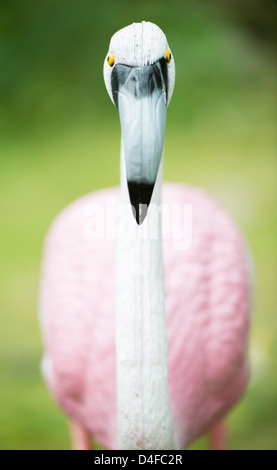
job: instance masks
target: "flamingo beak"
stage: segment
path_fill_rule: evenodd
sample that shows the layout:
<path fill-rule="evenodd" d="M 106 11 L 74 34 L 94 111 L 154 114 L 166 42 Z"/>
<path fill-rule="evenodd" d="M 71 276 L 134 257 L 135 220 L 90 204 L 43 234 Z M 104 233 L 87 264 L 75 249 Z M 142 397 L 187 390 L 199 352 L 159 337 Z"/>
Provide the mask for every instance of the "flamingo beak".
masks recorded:
<path fill-rule="evenodd" d="M 138 67 L 132 67 L 120 64 L 116 65 L 112 74 L 112 87 L 114 99 L 119 111 L 124 147 L 127 181 L 130 199 L 134 216 L 138 224 L 142 224 L 147 214 L 147 210 L 150 203 L 162 156 L 164 143 L 166 120 L 166 88 L 160 61 L 154 64 Z"/>

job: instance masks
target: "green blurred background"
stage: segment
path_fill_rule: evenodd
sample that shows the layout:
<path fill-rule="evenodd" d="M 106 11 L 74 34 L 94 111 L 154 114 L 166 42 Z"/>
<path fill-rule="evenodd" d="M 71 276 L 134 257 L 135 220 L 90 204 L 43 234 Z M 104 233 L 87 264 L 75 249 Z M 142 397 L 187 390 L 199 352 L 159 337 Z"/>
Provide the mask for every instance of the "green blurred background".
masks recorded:
<path fill-rule="evenodd" d="M 156 23 L 165 31 L 176 61 L 176 88 L 169 110 L 165 150 L 165 179 L 203 187 L 213 194 L 233 215 L 246 235 L 254 258 L 256 275 L 255 302 L 250 348 L 252 379 L 245 397 L 229 417 L 230 448 L 235 449 L 277 449 L 277 334 L 276 241 L 277 237 L 276 106 L 276 8 L 274 0 L 178 1 L 149 0 L 137 2 L 104 0 L 100 2 L 84 0 L 0 0 L 0 195 L 1 217 L 0 250 L 0 449 L 66 449 L 70 447 L 66 418 L 51 399 L 40 375 L 41 342 L 37 318 L 40 265 L 43 238 L 53 217 L 68 203 L 87 192 L 119 183 L 120 128 L 117 113 L 111 103 L 104 87 L 102 69 L 110 38 L 117 30 L 135 21 L 147 20 Z M 206 449 L 206 440 L 201 438 L 192 448 Z"/>

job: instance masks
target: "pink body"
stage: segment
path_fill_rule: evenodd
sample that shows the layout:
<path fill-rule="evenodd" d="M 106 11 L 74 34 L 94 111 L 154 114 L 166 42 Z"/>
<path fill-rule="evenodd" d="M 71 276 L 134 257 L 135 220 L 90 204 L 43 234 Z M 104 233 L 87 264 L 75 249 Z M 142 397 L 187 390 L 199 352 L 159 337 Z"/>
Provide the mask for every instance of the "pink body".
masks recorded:
<path fill-rule="evenodd" d="M 174 250 L 170 240 L 164 240 L 164 260 L 168 345 L 169 382 L 171 405 L 175 430 L 181 448 L 208 430 L 223 417 L 241 396 L 247 384 L 248 372 L 246 356 L 249 321 L 250 295 L 250 281 L 244 243 L 236 227 L 227 214 L 208 196 L 200 190 L 180 185 L 163 184 L 162 201 L 168 204 L 192 204 L 193 224 L 192 247 L 186 251 Z M 115 366 L 115 292 L 116 240 L 91 240 L 88 235 L 93 221 L 91 214 L 92 204 L 106 205 L 106 196 L 118 198 L 119 188 L 113 188 L 88 195 L 75 202 L 63 211 L 54 222 L 46 241 L 41 299 L 41 313 L 45 348 L 44 371 L 47 382 L 52 392 L 61 406 L 70 417 L 84 426 L 98 442 L 110 449 L 117 449 L 116 373 Z M 169 223 L 164 217 L 163 224 Z"/>

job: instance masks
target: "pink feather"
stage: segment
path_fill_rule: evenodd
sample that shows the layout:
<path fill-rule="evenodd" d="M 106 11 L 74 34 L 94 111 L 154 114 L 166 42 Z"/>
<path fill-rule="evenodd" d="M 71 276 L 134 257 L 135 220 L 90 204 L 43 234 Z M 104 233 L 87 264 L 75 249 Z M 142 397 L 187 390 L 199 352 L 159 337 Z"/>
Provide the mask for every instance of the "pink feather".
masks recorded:
<path fill-rule="evenodd" d="M 197 189 L 180 185 L 163 184 L 163 202 L 169 204 L 192 204 L 193 233 L 191 249 L 185 251 L 175 250 L 171 240 L 163 240 L 166 302 L 170 399 L 176 435 L 182 448 L 221 420 L 242 395 L 248 380 L 248 367 L 246 357 L 249 323 L 250 297 L 250 279 L 246 252 L 244 243 L 236 226 L 220 206 L 205 193 Z M 116 239 L 92 240 L 85 235 L 92 204 L 106 205 L 106 197 L 118 198 L 119 188 L 97 191 L 74 202 L 57 217 L 47 237 L 44 256 L 41 301 L 41 316 L 45 350 L 43 369 L 47 383 L 59 404 L 72 419 L 79 423 L 100 443 L 108 449 L 118 448 L 117 437 L 115 348 L 115 258 Z M 164 227 L 171 222 L 163 217 Z"/>

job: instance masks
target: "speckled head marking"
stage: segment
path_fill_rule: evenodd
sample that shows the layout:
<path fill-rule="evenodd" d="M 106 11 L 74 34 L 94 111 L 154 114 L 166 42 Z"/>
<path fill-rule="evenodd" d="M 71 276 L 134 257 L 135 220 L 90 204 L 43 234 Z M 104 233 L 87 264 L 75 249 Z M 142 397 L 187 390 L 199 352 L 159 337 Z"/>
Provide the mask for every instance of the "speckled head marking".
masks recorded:
<path fill-rule="evenodd" d="M 168 84 L 167 97 L 167 106 L 171 99 L 173 92 L 175 80 L 175 67 L 173 55 L 169 46 L 165 35 L 161 29 L 156 25 L 150 22 L 143 22 L 139 23 L 134 23 L 116 32 L 111 39 L 108 52 L 104 64 L 104 78 L 107 90 L 112 101 L 115 105 L 112 89 L 111 82 L 112 69 L 118 64 L 128 65 L 134 67 L 154 64 L 162 59 L 166 61 L 166 79 Z M 111 54 L 115 61 L 109 66 L 107 59 L 110 57 Z M 170 61 L 168 59 L 170 55 Z"/>

